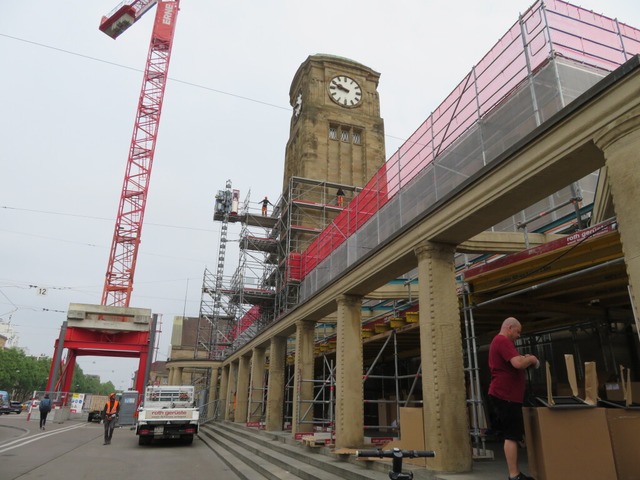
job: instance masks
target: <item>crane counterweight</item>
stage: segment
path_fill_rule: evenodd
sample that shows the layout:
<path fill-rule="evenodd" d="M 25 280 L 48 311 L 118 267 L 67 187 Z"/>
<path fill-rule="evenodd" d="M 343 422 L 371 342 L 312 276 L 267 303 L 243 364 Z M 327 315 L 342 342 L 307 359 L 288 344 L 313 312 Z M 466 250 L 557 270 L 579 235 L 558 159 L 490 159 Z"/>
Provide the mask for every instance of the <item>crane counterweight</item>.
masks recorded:
<path fill-rule="evenodd" d="M 135 9 L 129 5 L 125 5 L 120 9 L 113 16 L 109 17 L 106 16 L 102 18 L 99 29 L 112 38 L 115 39 L 135 22 Z"/>
<path fill-rule="evenodd" d="M 158 0 L 130 0 L 127 2 L 122 2 L 117 6 L 107 15 L 102 18 L 99 29 L 112 38 L 115 39 L 134 23 L 140 19 L 150 8 L 158 2 Z"/>

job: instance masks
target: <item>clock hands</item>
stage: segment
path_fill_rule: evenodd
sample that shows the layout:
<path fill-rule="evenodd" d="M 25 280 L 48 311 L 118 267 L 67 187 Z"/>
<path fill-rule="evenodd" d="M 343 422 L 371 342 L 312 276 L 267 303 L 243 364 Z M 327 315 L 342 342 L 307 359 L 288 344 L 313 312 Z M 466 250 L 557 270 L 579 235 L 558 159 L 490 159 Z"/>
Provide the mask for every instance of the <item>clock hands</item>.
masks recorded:
<path fill-rule="evenodd" d="M 346 107 L 354 107 L 361 103 L 362 99 L 362 94 L 361 87 L 351 78 L 344 76 L 337 76 L 330 80 L 328 91 L 331 98 L 339 105 Z"/>
<path fill-rule="evenodd" d="M 345 86 L 340 83 L 334 82 L 331 83 L 336 87 L 336 88 L 345 92 L 345 93 L 349 93 L 351 91 L 345 87 Z"/>

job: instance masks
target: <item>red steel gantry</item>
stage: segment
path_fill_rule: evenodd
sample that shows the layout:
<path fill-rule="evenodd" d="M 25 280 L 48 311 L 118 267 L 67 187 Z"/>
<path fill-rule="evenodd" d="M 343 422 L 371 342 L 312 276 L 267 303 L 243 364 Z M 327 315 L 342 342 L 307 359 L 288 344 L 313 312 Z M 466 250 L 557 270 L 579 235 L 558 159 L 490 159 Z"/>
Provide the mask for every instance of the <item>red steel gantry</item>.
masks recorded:
<path fill-rule="evenodd" d="M 101 306 L 116 307 L 113 312 L 127 312 L 130 300 L 151 172 L 176 23 L 180 0 L 134 0 L 119 4 L 110 14 L 102 18 L 100 30 L 115 39 L 148 11 L 157 3 L 157 9 L 146 64 L 115 226 L 101 302 Z M 82 355 L 122 357 L 139 357 L 139 365 L 135 388 L 139 392 L 143 392 L 147 368 L 151 361 L 155 320 L 150 322 L 148 331 L 130 330 L 125 323 L 119 329 L 107 328 L 109 322 L 89 322 L 66 324 L 56 342 L 54 355 L 46 390 L 51 391 L 54 384 L 57 391 L 67 392 L 71 389 L 76 357 Z M 68 348 L 66 363 L 62 361 L 63 348 Z M 127 322 L 126 316 L 122 316 L 120 321 Z M 103 323 L 105 328 L 95 328 Z M 60 366 L 60 378 L 56 383 Z"/>

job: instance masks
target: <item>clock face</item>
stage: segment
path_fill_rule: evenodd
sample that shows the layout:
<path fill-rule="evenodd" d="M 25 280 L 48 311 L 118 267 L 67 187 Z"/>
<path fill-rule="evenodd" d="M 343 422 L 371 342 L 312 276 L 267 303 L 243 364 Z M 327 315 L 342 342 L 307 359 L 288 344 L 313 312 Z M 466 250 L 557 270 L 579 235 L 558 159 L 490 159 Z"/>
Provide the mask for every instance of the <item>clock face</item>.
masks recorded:
<path fill-rule="evenodd" d="M 334 101 L 341 106 L 346 107 L 353 107 L 358 105 L 362 99 L 362 92 L 361 88 L 356 81 L 344 75 L 333 77 L 329 85 L 329 94 L 333 101 Z"/>

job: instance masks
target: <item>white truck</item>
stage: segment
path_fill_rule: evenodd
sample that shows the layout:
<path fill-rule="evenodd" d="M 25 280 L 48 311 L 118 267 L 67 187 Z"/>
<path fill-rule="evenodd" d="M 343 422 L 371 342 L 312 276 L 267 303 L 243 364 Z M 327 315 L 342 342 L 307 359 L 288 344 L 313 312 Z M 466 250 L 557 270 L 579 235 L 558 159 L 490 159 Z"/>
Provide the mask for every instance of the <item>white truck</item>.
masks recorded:
<path fill-rule="evenodd" d="M 138 409 L 138 414 L 136 424 L 136 430 L 139 445 L 148 445 L 155 439 L 181 439 L 184 444 L 192 444 L 194 436 L 198 433 L 199 423 L 199 411 L 196 405 L 194 396 L 195 392 L 193 386 L 148 386 L 145 391 L 144 398 Z"/>

